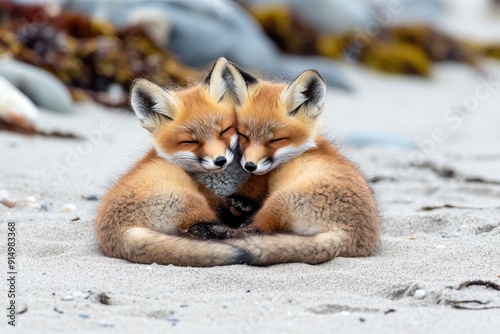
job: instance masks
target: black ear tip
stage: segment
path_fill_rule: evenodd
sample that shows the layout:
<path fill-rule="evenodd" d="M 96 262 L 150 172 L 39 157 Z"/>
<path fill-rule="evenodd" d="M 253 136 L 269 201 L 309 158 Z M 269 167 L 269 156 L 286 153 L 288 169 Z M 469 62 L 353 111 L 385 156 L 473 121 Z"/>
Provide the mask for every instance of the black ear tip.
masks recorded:
<path fill-rule="evenodd" d="M 245 82 L 247 86 L 247 87 L 258 82 L 258 80 L 253 76 L 247 72 L 243 70 L 237 65 L 231 62 L 227 62 L 236 69 L 239 73 Z"/>
<path fill-rule="evenodd" d="M 304 73 L 308 73 L 306 74 L 312 75 L 318 78 L 320 81 L 321 82 L 326 85 L 326 81 L 324 79 L 317 70 L 313 69 L 309 69 L 303 72 Z"/>

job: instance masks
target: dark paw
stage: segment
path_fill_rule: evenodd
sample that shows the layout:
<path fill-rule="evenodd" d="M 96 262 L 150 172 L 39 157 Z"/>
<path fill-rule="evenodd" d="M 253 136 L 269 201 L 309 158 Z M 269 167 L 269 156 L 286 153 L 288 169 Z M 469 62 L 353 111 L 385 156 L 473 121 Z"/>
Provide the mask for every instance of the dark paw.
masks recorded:
<path fill-rule="evenodd" d="M 253 201 L 245 197 L 236 194 L 226 197 L 226 201 L 233 215 L 238 216 L 247 216 L 253 214 L 257 210 L 258 204 Z"/>
<path fill-rule="evenodd" d="M 219 208 L 218 213 L 218 217 L 223 223 L 228 225 L 234 228 L 237 228 L 243 225 L 248 224 L 250 219 L 253 215 L 258 209 L 258 205 L 253 201 L 247 198 L 240 195 L 235 194 L 227 197 L 226 200 L 227 206 Z"/>
<path fill-rule="evenodd" d="M 230 228 L 227 226 L 219 223 L 201 222 L 195 224 L 191 226 L 188 230 L 189 235 L 195 238 L 200 239 L 223 239 L 227 238 Z"/>

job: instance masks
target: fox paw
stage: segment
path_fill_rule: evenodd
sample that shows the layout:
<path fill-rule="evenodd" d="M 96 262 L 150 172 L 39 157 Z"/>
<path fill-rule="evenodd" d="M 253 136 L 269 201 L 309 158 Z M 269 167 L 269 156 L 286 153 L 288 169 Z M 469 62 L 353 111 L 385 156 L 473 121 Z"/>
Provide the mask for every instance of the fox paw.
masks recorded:
<path fill-rule="evenodd" d="M 232 214 L 236 216 L 247 216 L 253 214 L 257 208 L 257 204 L 253 201 L 245 197 L 236 194 L 226 197 L 226 201 Z"/>
<path fill-rule="evenodd" d="M 248 222 L 251 217 L 258 209 L 258 205 L 253 201 L 245 197 L 240 195 L 235 194 L 227 197 L 226 200 L 227 206 L 221 207 L 219 208 L 218 213 L 219 219 L 228 225 L 234 228 L 238 228 Z"/>
<path fill-rule="evenodd" d="M 193 237 L 199 239 L 224 239 L 228 237 L 228 234 L 231 229 L 227 226 L 219 223 L 201 222 L 193 225 L 188 229 L 188 234 Z"/>

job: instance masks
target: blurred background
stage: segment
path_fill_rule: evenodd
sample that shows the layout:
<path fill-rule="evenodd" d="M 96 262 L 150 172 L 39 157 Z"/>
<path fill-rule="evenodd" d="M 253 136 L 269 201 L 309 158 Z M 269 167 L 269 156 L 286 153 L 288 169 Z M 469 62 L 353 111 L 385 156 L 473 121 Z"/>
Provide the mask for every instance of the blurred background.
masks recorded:
<path fill-rule="evenodd" d="M 500 60 L 500 0 L 418 0 L 244 0 L 238 1 L 218 0 L 0 0 L 0 130 L 13 131 L 29 134 L 41 133 L 36 124 L 40 110 L 73 113 L 75 103 L 92 102 L 111 107 L 128 109 L 128 91 L 133 80 L 138 77 L 144 77 L 166 87 L 182 87 L 200 79 L 211 62 L 222 56 L 265 78 L 291 80 L 303 70 L 311 68 L 317 69 L 340 98 L 363 101 L 363 94 L 383 80 L 389 85 L 409 84 L 418 86 L 435 83 L 438 64 L 460 64 L 451 70 L 466 71 L 470 76 L 487 78 L 489 71 L 483 66 Z M 359 127 L 364 129 L 346 138 L 352 143 L 362 145 L 366 142 L 388 141 L 401 146 L 413 146 L 412 136 L 404 137 L 407 131 L 383 127 L 369 122 Z M 404 99 L 402 91 L 391 97 L 389 92 L 376 91 L 384 98 Z M 365 135 L 372 130 L 383 132 Z M 449 106 L 442 104 L 442 111 Z M 406 78 L 399 81 L 390 78 Z"/>

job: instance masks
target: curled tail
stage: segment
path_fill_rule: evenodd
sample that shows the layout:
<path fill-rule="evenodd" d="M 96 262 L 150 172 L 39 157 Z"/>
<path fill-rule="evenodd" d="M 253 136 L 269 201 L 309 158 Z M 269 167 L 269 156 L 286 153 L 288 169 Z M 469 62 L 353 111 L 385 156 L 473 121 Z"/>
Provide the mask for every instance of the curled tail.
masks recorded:
<path fill-rule="evenodd" d="M 120 256 L 115 256 L 123 258 L 135 263 L 142 263 L 147 264 L 156 263 L 165 265 L 170 264 L 181 266 L 206 267 L 246 263 L 250 261 L 250 255 L 245 251 L 235 246 L 223 242 L 199 240 L 165 234 L 146 228 L 133 227 L 126 230 L 123 235 L 123 242 Z"/>
<path fill-rule="evenodd" d="M 250 255 L 251 259 L 247 264 L 254 265 L 270 265 L 274 264 L 298 262 L 312 264 L 317 264 L 329 261 L 338 256 L 349 256 L 347 249 L 347 244 L 348 238 L 347 233 L 340 231 L 338 232 L 329 232 L 321 233 L 311 236 L 305 236 L 290 234 L 260 235 L 237 239 L 227 240 L 228 243 L 244 250 Z"/>

